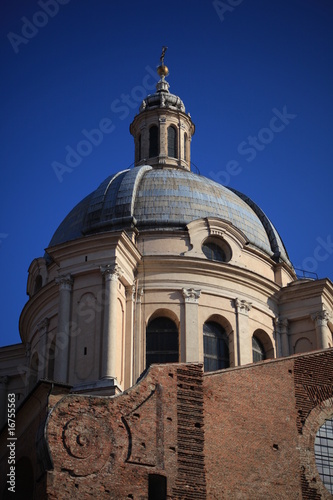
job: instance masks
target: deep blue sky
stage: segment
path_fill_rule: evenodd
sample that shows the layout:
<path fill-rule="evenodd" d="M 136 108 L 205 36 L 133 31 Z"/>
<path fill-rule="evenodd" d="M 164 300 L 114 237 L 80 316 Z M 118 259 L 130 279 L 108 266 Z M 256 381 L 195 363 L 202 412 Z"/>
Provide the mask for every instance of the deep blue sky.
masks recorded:
<path fill-rule="evenodd" d="M 181 97 L 196 126 L 196 132 L 192 142 L 192 160 L 200 168 L 201 174 L 227 184 L 247 194 L 263 209 L 276 226 L 285 243 L 293 264 L 333 280 L 332 175 L 333 141 L 333 3 L 329 0 L 227 0 L 219 3 L 219 13 L 211 0 L 188 0 L 159 3 L 154 1 L 62 0 L 56 14 L 53 0 L 45 7 L 53 10 L 55 15 L 40 14 L 43 0 L 2 0 L 0 20 L 2 78 L 0 83 L 1 113 L 1 172 L 0 269 L 2 281 L 0 300 L 1 307 L 0 345 L 19 342 L 18 319 L 26 300 L 27 270 L 32 260 L 42 255 L 58 225 L 75 204 L 95 188 L 110 174 L 128 167 L 134 160 L 133 140 L 129 133 L 129 126 L 138 108 L 143 85 L 152 93 L 153 73 L 158 64 L 162 45 L 168 45 L 165 61 L 170 70 L 170 90 Z M 112 120 L 113 130 L 70 172 L 64 172 L 60 183 L 52 166 L 54 162 L 65 164 L 66 147 L 75 148 L 85 138 L 82 131 L 96 128 L 104 117 Z M 275 131 L 282 121 L 271 121 L 276 112 L 288 114 L 283 130 Z M 237 175 L 226 176 L 227 164 L 233 160 Z M 252 137 L 262 138 L 250 152 Z M 132 96 L 126 105 L 120 102 L 126 94 Z M 40 27 L 27 26 L 27 20 Z"/>

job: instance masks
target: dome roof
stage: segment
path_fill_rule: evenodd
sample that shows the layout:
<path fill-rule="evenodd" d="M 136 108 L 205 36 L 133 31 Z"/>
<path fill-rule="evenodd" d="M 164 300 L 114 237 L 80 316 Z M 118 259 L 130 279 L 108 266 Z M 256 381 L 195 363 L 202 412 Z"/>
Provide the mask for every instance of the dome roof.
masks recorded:
<path fill-rule="evenodd" d="M 285 248 L 275 228 L 259 207 L 249 198 L 235 190 L 226 187 L 204 177 L 182 169 L 157 169 L 145 165 L 122 171 L 105 179 L 98 188 L 80 202 L 61 223 L 51 239 L 50 247 L 92 234 L 128 228 L 134 225 L 138 230 L 147 229 L 164 230 L 177 228 L 182 229 L 193 220 L 208 217 L 218 217 L 231 223 L 245 234 L 250 244 L 264 251 L 275 260 L 289 261 Z"/>

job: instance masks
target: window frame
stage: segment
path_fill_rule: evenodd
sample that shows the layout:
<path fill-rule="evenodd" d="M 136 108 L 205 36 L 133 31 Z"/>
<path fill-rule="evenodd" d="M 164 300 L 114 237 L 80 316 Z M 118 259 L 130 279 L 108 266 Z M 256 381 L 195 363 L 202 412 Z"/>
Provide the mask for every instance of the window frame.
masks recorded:
<path fill-rule="evenodd" d="M 204 364 L 204 371 L 207 372 L 230 368 L 230 359 L 229 338 L 225 328 L 215 321 L 209 320 L 203 324 L 203 342 Z M 216 352 L 214 353 L 207 352 L 207 347 L 209 344 L 209 339 L 214 339 L 214 341 L 210 343 L 212 348 L 215 340 L 216 348 Z M 212 367 L 215 360 L 216 367 Z"/>

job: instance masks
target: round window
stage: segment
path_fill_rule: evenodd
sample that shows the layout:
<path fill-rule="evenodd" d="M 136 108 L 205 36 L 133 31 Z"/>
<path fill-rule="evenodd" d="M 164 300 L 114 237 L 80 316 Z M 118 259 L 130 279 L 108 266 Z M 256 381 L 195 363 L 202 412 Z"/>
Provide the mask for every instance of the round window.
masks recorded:
<path fill-rule="evenodd" d="M 231 257 L 231 251 L 228 245 L 223 241 L 208 238 L 208 239 L 203 242 L 202 246 L 202 250 L 207 259 L 220 262 L 228 262 Z"/>

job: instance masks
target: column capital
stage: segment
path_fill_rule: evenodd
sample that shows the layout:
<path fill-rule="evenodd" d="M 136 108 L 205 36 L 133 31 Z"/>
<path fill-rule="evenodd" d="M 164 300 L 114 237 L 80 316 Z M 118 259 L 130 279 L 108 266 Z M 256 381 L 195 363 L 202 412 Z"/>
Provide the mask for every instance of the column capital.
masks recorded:
<path fill-rule="evenodd" d="M 327 325 L 328 321 L 331 319 L 331 315 L 326 309 L 319 311 L 311 315 L 311 319 L 318 325 L 328 326 Z"/>
<path fill-rule="evenodd" d="M 275 327 L 282 333 L 287 333 L 289 323 L 288 319 L 280 316 L 277 317 L 273 319 Z"/>
<path fill-rule="evenodd" d="M 71 291 L 72 289 L 73 281 L 74 281 L 71 275 L 69 274 L 65 275 L 62 275 L 56 278 L 55 281 L 59 286 L 59 289 L 62 290 L 66 290 Z"/>
<path fill-rule="evenodd" d="M 137 303 L 140 303 L 143 295 L 144 293 L 143 289 L 141 286 L 139 289 L 138 287 L 137 293 L 137 297 L 136 299 Z"/>
<path fill-rule="evenodd" d="M 136 288 L 135 283 L 132 285 L 130 285 L 125 287 L 126 297 L 133 301 L 134 303 L 135 297 Z"/>
<path fill-rule="evenodd" d="M 100 266 L 100 270 L 103 275 L 104 276 L 106 281 L 117 281 L 124 273 L 121 267 L 117 264 L 108 264 L 104 266 Z"/>
<path fill-rule="evenodd" d="M 248 314 L 252 307 L 252 303 L 245 300 L 241 300 L 237 298 L 234 301 L 235 307 L 238 313 Z"/>
<path fill-rule="evenodd" d="M 193 303 L 197 303 L 199 298 L 201 294 L 201 290 L 199 289 L 196 290 L 192 288 L 187 288 L 189 289 L 183 288 L 182 291 L 183 296 L 185 300 L 185 302 Z"/>

